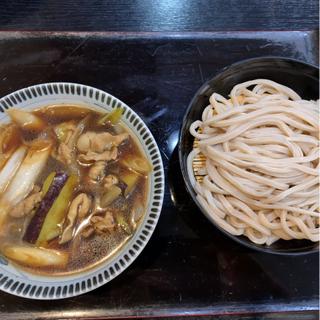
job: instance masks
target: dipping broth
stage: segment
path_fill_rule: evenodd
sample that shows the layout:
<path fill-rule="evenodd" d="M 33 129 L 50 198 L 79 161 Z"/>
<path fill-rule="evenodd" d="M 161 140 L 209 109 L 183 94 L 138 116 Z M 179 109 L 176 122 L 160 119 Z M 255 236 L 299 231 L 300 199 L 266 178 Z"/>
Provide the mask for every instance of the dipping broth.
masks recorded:
<path fill-rule="evenodd" d="M 148 194 L 149 176 L 152 168 L 137 140 L 121 121 L 122 109 L 116 109 L 109 113 L 101 113 L 88 108 L 77 106 L 49 106 L 30 112 L 13 109 L 7 111 L 12 121 L 0 128 L 0 253 L 29 272 L 51 275 L 65 274 L 79 272 L 97 265 L 117 252 L 134 234 L 146 211 Z"/>

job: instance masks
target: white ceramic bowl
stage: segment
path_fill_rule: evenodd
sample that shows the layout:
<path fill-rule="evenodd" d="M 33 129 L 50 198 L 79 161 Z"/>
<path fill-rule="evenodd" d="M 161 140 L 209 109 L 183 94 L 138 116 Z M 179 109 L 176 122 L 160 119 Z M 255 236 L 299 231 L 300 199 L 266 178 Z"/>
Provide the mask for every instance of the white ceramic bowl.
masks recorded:
<path fill-rule="evenodd" d="M 0 123 L 6 122 L 9 120 L 4 110 L 13 107 L 28 110 L 54 104 L 75 104 L 88 106 L 96 109 L 109 111 L 118 107 L 124 108 L 122 119 L 125 124 L 135 135 L 139 141 L 147 157 L 153 166 L 153 171 L 150 175 L 150 184 L 147 209 L 143 220 L 132 237 L 118 253 L 95 267 L 87 271 L 66 276 L 42 276 L 29 273 L 16 267 L 5 258 L 0 256 L 0 290 L 22 297 L 36 299 L 61 299 L 82 294 L 97 288 L 110 281 L 121 273 L 133 262 L 143 249 L 152 235 L 160 215 L 164 192 L 164 174 L 162 161 L 158 147 L 151 133 L 140 117 L 130 108 L 120 100 L 105 92 L 88 86 L 71 83 L 49 83 L 32 86 L 15 92 L 0 99 Z"/>

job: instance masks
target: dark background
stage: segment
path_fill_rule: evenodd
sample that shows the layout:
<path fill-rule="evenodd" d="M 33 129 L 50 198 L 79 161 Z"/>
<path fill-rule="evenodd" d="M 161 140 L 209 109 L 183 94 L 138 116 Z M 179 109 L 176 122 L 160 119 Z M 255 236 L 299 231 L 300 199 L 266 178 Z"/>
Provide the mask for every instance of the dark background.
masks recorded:
<path fill-rule="evenodd" d="M 315 0 L 132 0 L 106 0 L 102 1 L 78 0 L 22 0 L 18 1 L 8 0 L 2 0 L 0 11 L 0 29 L 5 30 L 90 31 L 185 31 L 250 30 L 299 30 L 314 29 L 318 27 L 319 12 L 318 7 L 319 2 Z"/>

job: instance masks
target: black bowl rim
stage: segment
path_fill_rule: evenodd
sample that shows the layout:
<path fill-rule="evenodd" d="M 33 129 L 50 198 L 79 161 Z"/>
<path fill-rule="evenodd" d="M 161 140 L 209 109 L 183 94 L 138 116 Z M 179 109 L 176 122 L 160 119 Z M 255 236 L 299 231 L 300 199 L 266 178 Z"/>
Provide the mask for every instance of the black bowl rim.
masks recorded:
<path fill-rule="evenodd" d="M 245 59 L 238 61 L 224 67 L 217 71 L 213 77 L 205 82 L 200 87 L 196 92 L 185 111 L 184 115 L 180 129 L 179 136 L 178 148 L 180 169 L 181 170 L 184 182 L 187 188 L 187 191 L 197 206 L 207 219 L 219 230 L 225 235 L 236 242 L 249 248 L 257 251 L 276 255 L 289 256 L 298 256 L 316 253 L 319 252 L 319 246 L 311 249 L 307 251 L 285 251 L 280 249 L 276 250 L 266 247 L 259 247 L 253 243 L 244 241 L 240 237 L 232 235 L 220 227 L 206 216 L 205 211 L 200 204 L 196 198 L 194 194 L 194 190 L 189 179 L 186 169 L 186 165 L 183 159 L 181 144 L 183 134 L 183 130 L 189 114 L 190 110 L 200 94 L 209 84 L 217 78 L 223 73 L 231 69 L 240 65 L 244 65 L 252 62 L 264 60 L 281 60 L 287 62 L 293 62 L 308 67 L 313 68 L 319 72 L 319 66 L 299 60 L 293 58 L 289 58 L 280 56 L 275 56 L 271 55 L 269 56 L 264 56 Z"/>

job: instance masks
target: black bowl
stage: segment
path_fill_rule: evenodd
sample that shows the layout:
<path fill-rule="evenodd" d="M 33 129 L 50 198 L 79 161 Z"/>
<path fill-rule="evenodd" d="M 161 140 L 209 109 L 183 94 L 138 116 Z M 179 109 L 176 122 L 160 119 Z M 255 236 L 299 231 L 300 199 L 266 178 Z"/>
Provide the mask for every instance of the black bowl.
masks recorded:
<path fill-rule="evenodd" d="M 198 91 L 195 95 L 186 111 L 180 133 L 179 154 L 180 165 L 186 186 L 188 191 L 197 205 L 204 214 L 209 218 L 197 200 L 187 172 L 187 157 L 192 148 L 194 139 L 189 132 L 189 128 L 192 122 L 201 118 L 202 111 L 208 104 L 210 95 L 214 92 L 219 93 L 226 97 L 235 85 L 246 81 L 261 78 L 269 79 L 289 87 L 296 91 L 299 95 L 305 99 L 319 99 L 319 69 L 315 66 L 295 60 L 278 57 L 262 57 L 242 61 L 225 68 L 212 79 L 206 82 Z M 269 253 L 287 255 L 297 255 L 315 252 L 319 250 L 319 244 L 306 240 L 292 240 L 288 241 L 280 240 L 270 246 L 254 244 L 247 238 L 243 236 L 233 236 L 218 226 L 210 218 L 210 221 L 228 237 L 250 248 Z"/>

